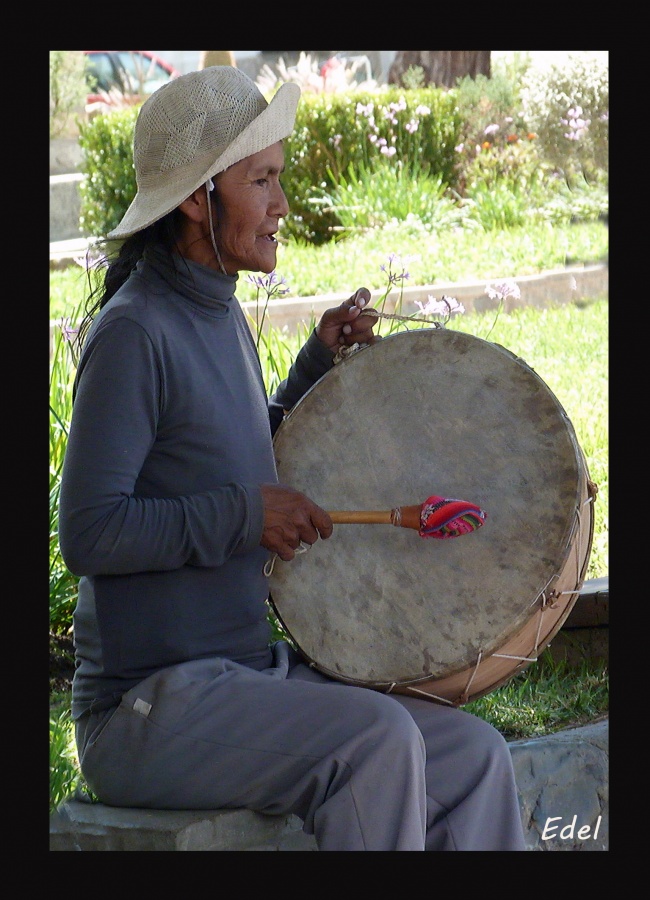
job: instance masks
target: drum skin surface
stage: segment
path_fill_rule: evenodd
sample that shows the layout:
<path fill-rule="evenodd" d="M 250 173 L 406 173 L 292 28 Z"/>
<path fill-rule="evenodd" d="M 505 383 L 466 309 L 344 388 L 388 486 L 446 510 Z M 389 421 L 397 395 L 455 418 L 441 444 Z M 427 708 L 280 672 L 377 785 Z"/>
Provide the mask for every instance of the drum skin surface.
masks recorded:
<path fill-rule="evenodd" d="M 585 462 L 566 412 L 540 377 L 524 362 L 503 347 L 461 332 L 437 328 L 396 333 L 349 356 L 326 374 L 293 408 L 275 434 L 274 445 L 279 481 L 300 490 L 325 509 L 376 510 L 422 503 L 432 494 L 471 501 L 488 513 L 484 526 L 469 534 L 443 540 L 420 537 L 416 531 L 391 525 L 334 525 L 334 533 L 288 563 L 276 558 L 269 581 L 271 601 L 279 619 L 308 662 L 336 679 L 382 689 L 424 684 L 434 699 L 460 703 L 493 689 L 523 665 L 520 661 L 500 663 L 494 671 L 476 678 L 477 664 L 506 647 L 528 657 L 556 633 L 578 596 L 590 552 L 593 522 Z M 540 603 L 557 584 L 563 594 L 561 608 L 539 632 Z M 473 693 L 464 690 L 468 681 L 474 681 Z"/>

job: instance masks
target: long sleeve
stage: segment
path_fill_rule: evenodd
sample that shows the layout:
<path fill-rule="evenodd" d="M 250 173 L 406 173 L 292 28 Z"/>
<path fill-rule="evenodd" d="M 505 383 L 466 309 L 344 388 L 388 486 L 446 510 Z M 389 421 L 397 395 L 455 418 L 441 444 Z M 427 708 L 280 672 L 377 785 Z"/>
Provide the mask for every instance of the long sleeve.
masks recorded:
<path fill-rule="evenodd" d="M 274 434 L 282 420 L 285 411 L 289 411 L 316 382 L 332 368 L 334 355 L 318 338 L 314 330 L 295 358 L 287 377 L 279 386 L 269 402 L 269 410 L 272 434 Z"/>
<path fill-rule="evenodd" d="M 175 452 L 173 435 L 165 435 L 165 379 L 150 339 L 139 324 L 121 318 L 98 330 L 80 373 L 64 469 L 60 503 L 60 543 L 64 561 L 75 574 L 121 574 L 138 571 L 165 571 L 185 565 L 220 566 L 230 555 L 257 546 L 261 533 L 262 509 L 258 487 L 232 482 L 220 484 L 217 470 L 212 485 L 205 479 L 174 478 L 175 461 L 164 457 Z M 192 462 L 194 436 L 188 422 L 185 464 Z M 155 468 L 158 490 L 146 481 Z M 171 485 L 178 485 L 177 491 L 168 496 Z"/>

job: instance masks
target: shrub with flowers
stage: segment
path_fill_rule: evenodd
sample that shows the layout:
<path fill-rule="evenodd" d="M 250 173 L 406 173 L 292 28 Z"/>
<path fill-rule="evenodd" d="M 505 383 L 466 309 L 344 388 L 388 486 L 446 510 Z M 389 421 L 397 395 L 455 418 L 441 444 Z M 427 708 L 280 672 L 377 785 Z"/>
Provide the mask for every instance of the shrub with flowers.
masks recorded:
<path fill-rule="evenodd" d="M 394 87 L 380 92 L 353 91 L 335 95 L 305 95 L 299 107 L 294 130 L 285 141 L 286 166 L 290 183 L 291 216 L 282 224 L 287 235 L 319 244 L 331 239 L 341 223 L 334 211 L 325 211 L 322 199 L 324 193 L 331 193 L 339 184 L 342 176 L 348 181 L 364 169 L 370 171 L 386 164 L 402 165 L 440 179 L 446 185 L 456 181 L 455 148 L 459 140 L 461 124 L 454 97 L 442 89 L 432 88 L 408 92 Z"/>
<path fill-rule="evenodd" d="M 490 123 L 484 130 L 480 140 L 471 146 L 463 142 L 456 148 L 458 153 L 463 156 L 463 185 L 465 194 L 470 196 L 479 184 L 491 190 L 497 185 L 507 185 L 512 191 L 524 190 L 529 191 L 543 180 L 545 171 L 540 162 L 535 142 L 536 136 L 534 132 L 515 130 L 513 117 L 505 117 L 503 121 Z"/>
<path fill-rule="evenodd" d="M 530 68 L 524 77 L 521 92 L 522 113 L 530 129 L 537 134 L 540 152 L 547 161 L 568 180 L 581 173 L 590 180 L 607 180 L 608 160 L 609 90 L 608 66 L 600 59 L 583 55 L 569 56 L 562 64 L 554 63 L 546 69 Z"/>
<path fill-rule="evenodd" d="M 601 194 L 584 198 L 585 186 L 606 182 L 608 114 L 607 67 L 586 58 L 550 73 L 529 69 L 515 79 L 495 72 L 492 78 L 462 79 L 454 89 L 383 87 L 357 81 L 352 64 L 331 61 L 321 66 L 304 55 L 295 67 L 280 65 L 278 73 L 268 71 L 261 85 L 267 94 L 283 80 L 297 80 L 304 89 L 293 132 L 285 140 L 286 170 L 282 180 L 292 214 L 281 222 L 281 236 L 317 246 L 340 236 L 343 223 L 329 199 L 341 188 L 352 194 L 374 182 L 371 200 L 381 199 L 384 208 L 378 212 L 378 225 L 388 227 L 396 221 L 438 230 L 439 224 L 490 229 L 523 225 L 530 216 L 556 221 L 603 214 L 608 199 Z M 81 185 L 80 231 L 87 236 L 103 236 L 117 225 L 137 190 L 132 158 L 132 137 L 137 105 L 99 116 L 80 129 L 80 145 L 84 155 L 84 180 Z M 346 223 L 356 229 L 366 227 L 371 201 L 357 222 Z M 441 201 L 441 187 L 446 200 L 457 200 L 457 211 Z M 431 186 L 420 184 L 420 175 L 432 180 Z M 410 206 L 399 199 L 412 192 Z M 555 192 L 553 208 L 544 202 Z M 572 197 L 561 191 L 569 186 Z"/>
<path fill-rule="evenodd" d="M 518 111 L 517 87 L 512 78 L 505 74 L 496 72 L 489 78 L 482 75 L 460 79 L 454 91 L 463 123 L 461 138 L 456 146 L 456 164 L 458 172 L 458 190 L 464 196 L 466 189 L 487 177 L 492 182 L 503 174 L 516 177 L 518 170 L 523 167 L 530 169 L 529 159 L 535 156 L 531 142 L 534 138 Z"/>

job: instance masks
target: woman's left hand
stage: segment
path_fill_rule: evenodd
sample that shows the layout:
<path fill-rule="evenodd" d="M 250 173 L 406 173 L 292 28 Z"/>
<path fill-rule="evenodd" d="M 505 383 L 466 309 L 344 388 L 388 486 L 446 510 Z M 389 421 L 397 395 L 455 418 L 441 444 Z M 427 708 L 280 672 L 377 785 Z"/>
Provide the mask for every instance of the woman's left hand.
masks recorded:
<path fill-rule="evenodd" d="M 379 337 L 374 335 L 373 328 L 378 320 L 376 316 L 365 315 L 361 316 L 361 312 L 366 309 L 371 298 L 370 291 L 362 286 L 350 298 L 342 302 L 340 306 L 325 311 L 316 329 L 316 333 L 319 338 L 332 352 L 336 352 L 344 345 L 350 346 L 355 343 L 364 344 L 372 344 Z"/>

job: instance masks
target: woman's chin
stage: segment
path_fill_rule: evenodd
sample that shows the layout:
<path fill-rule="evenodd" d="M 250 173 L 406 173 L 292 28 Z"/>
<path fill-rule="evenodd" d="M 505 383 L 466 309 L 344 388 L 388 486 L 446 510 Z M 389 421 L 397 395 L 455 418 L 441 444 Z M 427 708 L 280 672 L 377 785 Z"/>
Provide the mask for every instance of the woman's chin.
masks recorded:
<path fill-rule="evenodd" d="M 260 260 L 259 271 L 269 274 L 275 270 L 277 258 L 275 252 L 272 254 L 272 258 L 266 253 L 264 259 Z"/>
<path fill-rule="evenodd" d="M 257 254 L 259 261 L 259 265 L 260 271 L 268 273 L 272 272 L 275 268 L 277 259 L 277 249 L 278 245 L 275 240 L 271 241 L 266 238 L 258 238 L 256 245 Z"/>

